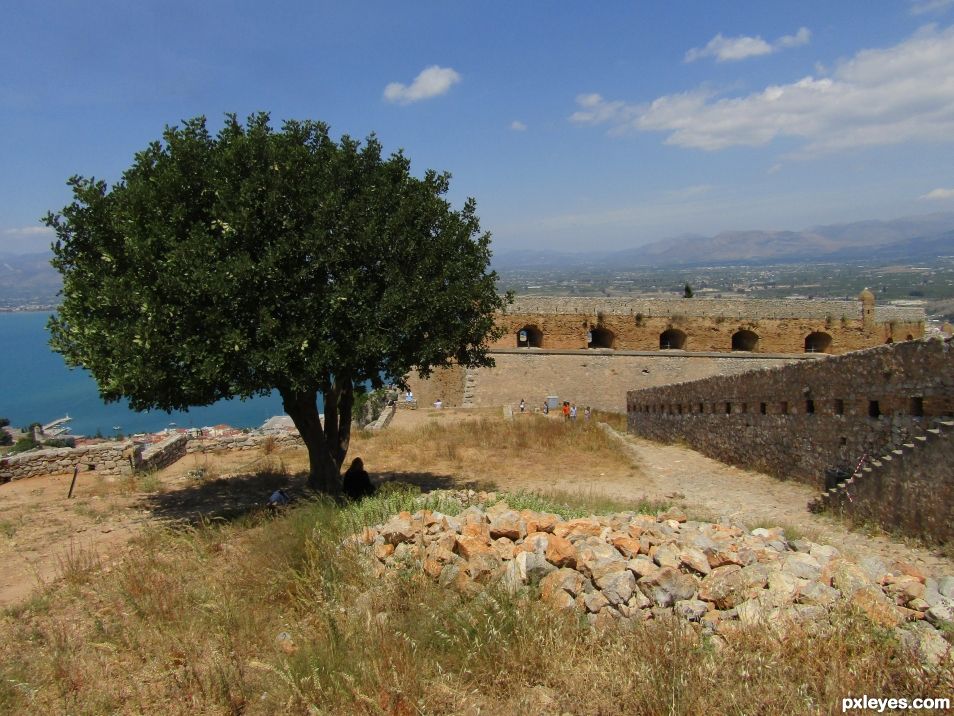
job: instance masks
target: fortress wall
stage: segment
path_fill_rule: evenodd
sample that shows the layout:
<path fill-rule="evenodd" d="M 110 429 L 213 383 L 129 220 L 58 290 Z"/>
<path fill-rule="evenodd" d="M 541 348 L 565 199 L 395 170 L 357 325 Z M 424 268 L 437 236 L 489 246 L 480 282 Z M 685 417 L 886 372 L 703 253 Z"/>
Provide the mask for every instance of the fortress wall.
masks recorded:
<path fill-rule="evenodd" d="M 545 397 L 551 395 L 585 406 L 608 411 L 625 412 L 626 392 L 635 388 L 655 386 L 718 375 L 731 375 L 801 360 L 818 360 L 818 356 L 790 355 L 693 354 L 680 352 L 672 354 L 585 350 L 513 350 L 492 352 L 496 367 L 472 370 L 473 389 L 470 404 L 476 407 L 494 407 L 502 405 L 517 405 L 524 398 L 532 409 L 541 408 Z M 464 402 L 464 370 L 457 367 L 436 372 L 430 380 L 422 381 L 412 375 L 409 382 L 420 405 L 429 406 L 439 397 L 447 407 L 458 407 Z"/>
<path fill-rule="evenodd" d="M 803 353 L 807 335 L 818 332 L 831 336 L 831 344 L 824 352 L 836 354 L 924 336 L 924 311 L 918 308 L 881 307 L 859 301 L 803 300 L 573 298 L 565 297 L 519 297 L 497 321 L 506 334 L 492 346 L 497 349 L 518 347 L 518 331 L 528 327 L 541 331 L 539 348 L 587 349 L 588 332 L 602 327 L 613 335 L 609 346 L 618 350 L 656 351 L 661 349 L 661 334 L 670 329 L 681 331 L 686 337 L 683 350 L 732 352 L 732 336 L 739 330 L 753 331 L 758 337 L 758 343 L 752 350 L 759 353 Z"/>
<path fill-rule="evenodd" d="M 765 471 L 780 477 L 795 478 L 822 488 L 826 467 L 855 465 L 864 453 L 877 457 L 890 447 L 924 433 L 932 417 L 954 415 L 954 347 L 951 340 L 933 339 L 901 343 L 737 376 L 723 376 L 662 387 L 630 391 L 626 397 L 630 432 L 660 441 L 683 440 L 693 448 L 720 461 Z"/>

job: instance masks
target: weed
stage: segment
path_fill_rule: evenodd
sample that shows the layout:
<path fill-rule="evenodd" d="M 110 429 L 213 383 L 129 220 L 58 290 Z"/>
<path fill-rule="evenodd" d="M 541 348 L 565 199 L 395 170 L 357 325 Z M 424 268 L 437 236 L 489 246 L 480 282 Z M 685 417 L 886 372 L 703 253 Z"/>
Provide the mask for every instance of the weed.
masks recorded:
<path fill-rule="evenodd" d="M 7 538 L 12 538 L 15 534 L 17 529 L 16 525 L 12 522 L 8 520 L 0 520 L 0 535 Z"/>

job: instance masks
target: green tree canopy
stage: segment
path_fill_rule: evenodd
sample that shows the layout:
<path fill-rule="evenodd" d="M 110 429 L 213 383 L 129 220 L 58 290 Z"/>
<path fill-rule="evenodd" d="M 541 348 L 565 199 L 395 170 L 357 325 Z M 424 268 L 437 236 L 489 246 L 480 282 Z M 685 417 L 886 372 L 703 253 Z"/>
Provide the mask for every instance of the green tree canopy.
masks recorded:
<path fill-rule="evenodd" d="M 137 154 L 133 164 L 113 187 L 93 178 L 72 177 L 73 203 L 44 219 L 56 232 L 53 264 L 63 275 L 62 305 L 49 324 L 52 346 L 71 365 L 89 369 L 105 401 L 127 400 L 133 409 L 184 409 L 231 397 L 247 398 L 277 389 L 309 450 L 312 486 L 331 493 L 340 490 L 340 468 L 348 449 L 355 386 L 402 380 L 413 368 L 423 376 L 454 361 L 470 366 L 491 365 L 487 343 L 498 335 L 492 314 L 508 301 L 496 293 L 496 274 L 489 270 L 490 234 L 481 232 L 473 199 L 454 211 L 446 199 L 450 175 L 428 170 L 420 179 L 411 174 L 409 160 L 399 152 L 384 158 L 379 140 L 332 139 L 325 123 L 289 120 L 276 132 L 263 112 L 242 123 L 229 114 L 221 131 L 213 137 L 203 116 L 166 129 L 162 137 Z M 321 424 L 316 400 L 322 393 L 326 420 Z"/>

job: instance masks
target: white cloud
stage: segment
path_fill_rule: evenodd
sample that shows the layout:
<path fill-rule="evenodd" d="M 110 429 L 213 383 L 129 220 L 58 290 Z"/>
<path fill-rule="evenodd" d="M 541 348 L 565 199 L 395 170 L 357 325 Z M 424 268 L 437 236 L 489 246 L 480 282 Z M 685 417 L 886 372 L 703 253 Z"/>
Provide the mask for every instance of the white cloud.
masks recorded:
<path fill-rule="evenodd" d="M 937 188 L 919 197 L 920 200 L 949 200 L 954 199 L 954 188 Z"/>
<path fill-rule="evenodd" d="M 714 57 L 719 62 L 736 61 L 752 57 L 771 54 L 781 49 L 795 47 L 807 44 L 811 38 L 811 31 L 802 26 L 794 35 L 788 35 L 781 37 L 774 43 L 768 43 L 759 36 L 754 37 L 744 36 L 727 38 L 720 33 L 713 38 L 702 48 L 692 48 L 685 54 L 685 62 L 689 63 L 707 57 Z"/>
<path fill-rule="evenodd" d="M 387 101 L 395 103 L 406 104 L 442 95 L 446 93 L 452 86 L 461 80 L 460 74 L 451 68 L 444 68 L 434 65 L 423 69 L 409 86 L 398 82 L 389 83 L 384 90 L 384 97 Z"/>
<path fill-rule="evenodd" d="M 52 236 L 53 232 L 51 228 L 44 226 L 28 226 L 26 227 L 8 228 L 3 230 L 2 233 L 6 236 L 14 236 L 19 237 L 43 235 L 44 236 Z"/>
<path fill-rule="evenodd" d="M 942 12 L 953 6 L 954 6 L 954 0 L 912 0 L 910 11 L 912 15 L 920 15 L 929 13 Z"/>
<path fill-rule="evenodd" d="M 612 134 L 630 130 L 667 132 L 666 144 L 712 151 L 734 146 L 763 146 L 777 138 L 786 137 L 803 140 L 800 156 L 816 155 L 850 148 L 918 141 L 951 142 L 954 138 L 954 48 L 954 26 L 941 30 L 929 25 L 892 48 L 861 50 L 853 57 L 839 64 L 829 78 L 808 76 L 788 84 L 771 85 L 758 92 L 739 97 L 719 97 L 713 90 L 704 88 L 659 97 L 645 105 L 608 100 L 598 95 L 577 96 L 578 110 L 572 114 L 569 121 L 580 124 L 609 124 Z"/>
<path fill-rule="evenodd" d="M 521 121 L 517 120 L 513 120 L 509 126 L 511 130 L 521 132 L 526 131 L 527 125 Z"/>

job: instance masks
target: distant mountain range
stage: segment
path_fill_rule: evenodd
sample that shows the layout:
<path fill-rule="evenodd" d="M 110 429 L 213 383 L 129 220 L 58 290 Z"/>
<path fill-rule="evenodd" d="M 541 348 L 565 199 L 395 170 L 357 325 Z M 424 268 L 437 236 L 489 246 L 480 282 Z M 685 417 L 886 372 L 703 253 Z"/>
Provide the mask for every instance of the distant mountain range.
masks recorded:
<path fill-rule="evenodd" d="M 50 265 L 51 254 L 47 252 L 26 254 L 0 254 L 0 302 L 7 305 L 45 303 L 53 303 L 61 286 L 60 276 Z"/>
<path fill-rule="evenodd" d="M 624 250 L 575 253 L 546 250 L 499 251 L 493 258 L 494 267 L 501 270 L 515 269 L 626 268 L 743 264 L 791 263 L 821 263 L 864 260 L 869 261 L 928 261 L 937 257 L 954 255 L 954 211 L 883 221 L 866 221 L 815 227 L 801 231 L 728 231 L 710 237 L 694 235 L 671 238 Z M 0 254 L 0 305 L 20 305 L 32 303 L 54 303 L 61 284 L 59 274 L 49 265 L 50 253 Z"/>
<path fill-rule="evenodd" d="M 538 250 L 502 251 L 494 255 L 494 267 L 500 269 L 558 269 L 574 267 L 606 267 L 623 268 L 739 264 L 838 262 L 851 260 L 894 261 L 919 261 L 954 254 L 954 211 L 883 221 L 874 220 L 815 227 L 800 231 L 728 231 L 710 237 L 695 235 L 673 237 L 625 250 L 578 253 Z"/>

